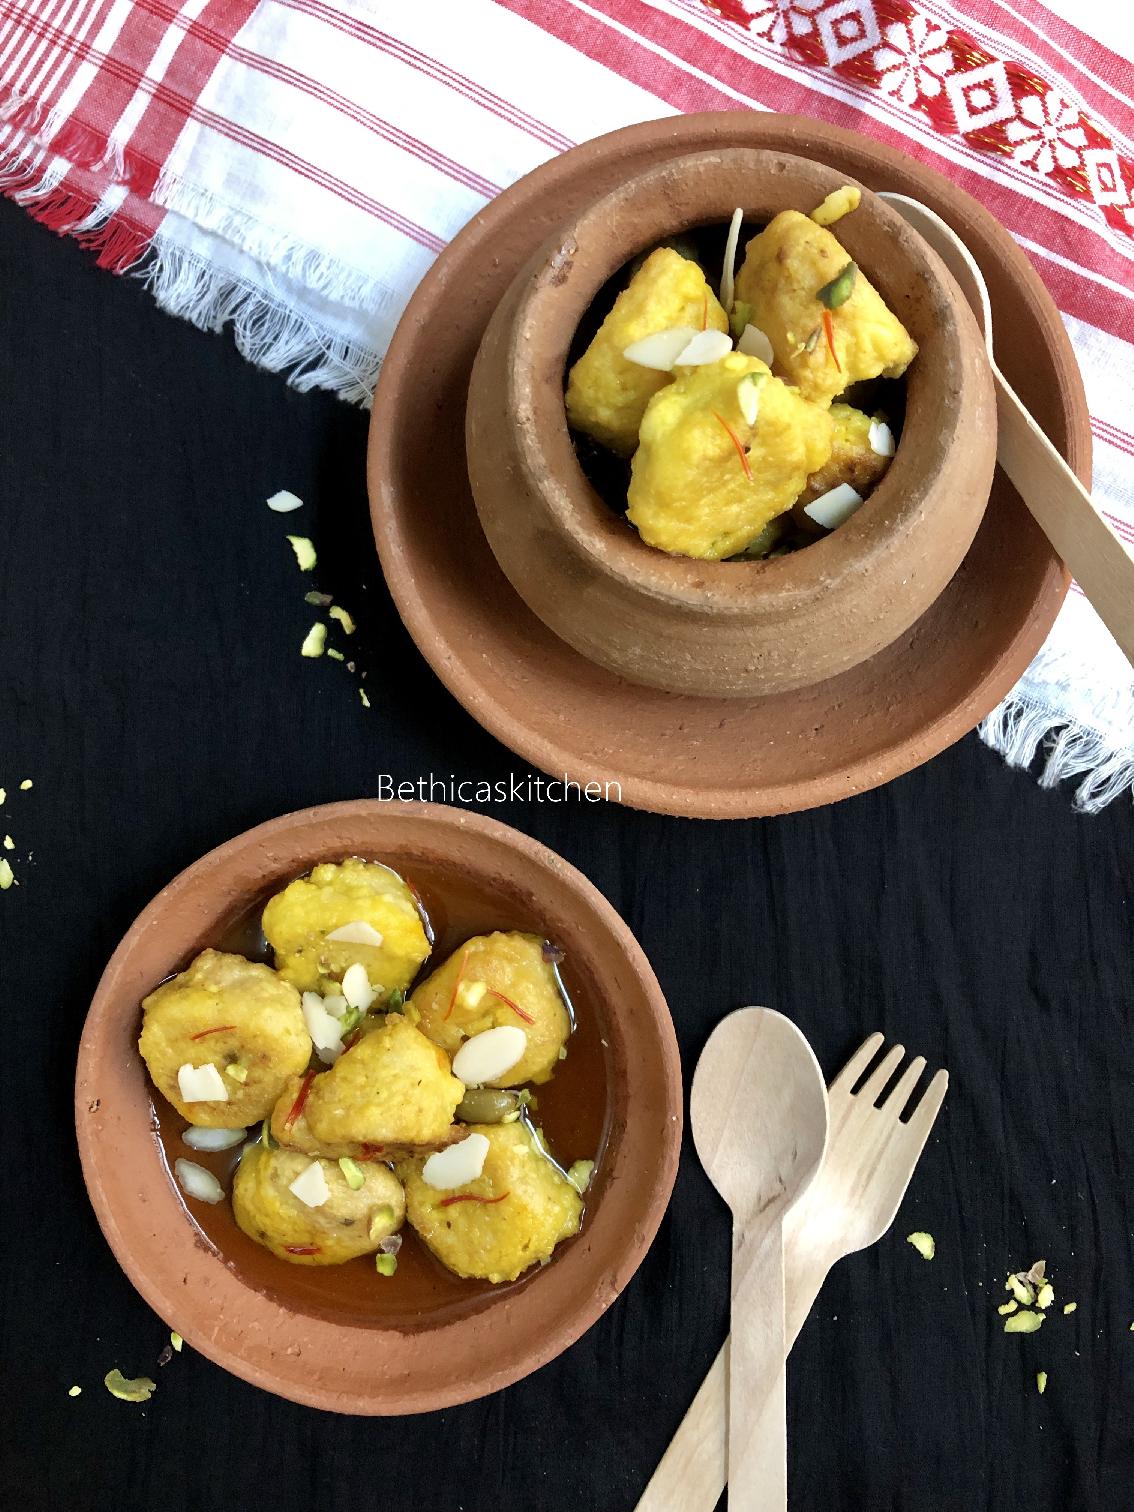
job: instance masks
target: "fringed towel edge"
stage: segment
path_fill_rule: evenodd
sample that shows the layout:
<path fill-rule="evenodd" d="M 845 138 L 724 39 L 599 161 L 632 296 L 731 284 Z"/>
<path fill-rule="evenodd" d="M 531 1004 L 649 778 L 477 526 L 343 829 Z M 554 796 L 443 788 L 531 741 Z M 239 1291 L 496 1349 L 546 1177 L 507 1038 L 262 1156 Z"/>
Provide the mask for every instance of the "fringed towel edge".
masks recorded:
<path fill-rule="evenodd" d="M 1068 719 L 1017 687 L 979 726 L 980 738 L 1012 767 L 1028 768 L 1042 751 L 1044 763 L 1038 779 L 1040 786 L 1049 790 L 1066 780 L 1087 774 L 1075 792 L 1074 805 L 1082 813 L 1094 814 L 1134 787 L 1134 747 L 1116 749 L 1113 740 L 1081 723 Z"/>

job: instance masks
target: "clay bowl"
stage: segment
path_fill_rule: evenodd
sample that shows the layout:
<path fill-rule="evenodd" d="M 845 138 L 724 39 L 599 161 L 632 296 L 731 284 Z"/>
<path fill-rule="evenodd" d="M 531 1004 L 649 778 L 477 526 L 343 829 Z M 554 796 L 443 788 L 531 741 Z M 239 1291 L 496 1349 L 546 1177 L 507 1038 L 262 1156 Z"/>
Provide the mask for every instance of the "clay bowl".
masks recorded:
<path fill-rule="evenodd" d="M 565 371 L 576 331 L 601 288 L 635 256 L 666 237 L 729 220 L 737 204 L 759 225 L 784 209 L 808 210 L 849 179 L 844 171 L 783 152 L 724 147 L 645 166 L 592 202 L 545 241 L 515 277 L 486 329 L 471 376 L 465 429 L 469 477 L 481 524 L 503 572 L 529 607 L 549 628 L 588 659 L 634 682 L 671 692 L 730 698 L 790 691 L 829 679 L 867 660 L 906 632 L 938 598 L 969 549 L 985 509 L 995 465 L 996 433 L 993 387 L 982 339 L 968 306 L 941 262 L 892 210 L 866 190 L 859 210 L 838 224 L 836 234 L 920 345 L 907 381 L 905 422 L 895 460 L 866 505 L 836 532 L 789 556 L 765 562 L 708 562 L 668 555 L 649 546 L 598 496 L 579 464 L 563 407 Z"/>
<path fill-rule="evenodd" d="M 518 1380 L 565 1349 L 602 1314 L 628 1282 L 655 1235 L 675 1179 L 682 1120 L 680 1073 L 674 1032 L 662 992 L 642 951 L 612 907 L 580 873 L 536 842 L 487 817 L 439 806 L 358 801 L 299 812 L 255 828 L 205 856 L 170 883 L 141 914 L 113 956 L 97 989 L 82 1036 L 76 1083 L 76 1124 L 85 1180 L 102 1229 L 118 1261 L 143 1298 L 197 1350 L 234 1374 L 297 1402 L 340 1412 L 377 1415 L 437 1409 L 481 1396 Z M 393 1320 L 387 1312 L 364 1311 L 352 1287 L 339 1288 L 330 1302 L 319 1292 L 319 1271 L 282 1264 L 235 1230 L 222 1253 L 190 1216 L 164 1158 L 150 1084 L 136 1048 L 142 996 L 208 944 L 215 944 L 271 890 L 319 862 L 354 853 L 382 859 L 410 877 L 475 898 L 481 927 L 537 927 L 565 948 L 564 976 L 578 999 L 593 1003 L 606 1084 L 605 1141 L 581 1234 L 558 1249 L 551 1264 L 505 1289 L 482 1289 L 465 1306 Z"/>
<path fill-rule="evenodd" d="M 410 301 L 382 366 L 370 427 L 367 471 L 374 534 L 387 585 L 409 634 L 443 687 L 497 739 L 554 777 L 604 784 L 607 797 L 654 812 L 721 820 L 783 814 L 847 798 L 907 773 L 965 735 L 1002 700 L 1043 645 L 1066 594 L 1070 576 L 1004 474 L 999 470 L 974 544 L 945 590 L 911 630 L 866 662 L 813 687 L 746 700 L 670 694 L 621 679 L 571 648 L 529 609 L 501 571 L 484 535 L 469 489 L 463 436 L 470 372 L 489 321 L 517 273 L 564 221 L 644 167 L 690 153 L 741 146 L 790 153 L 829 165 L 850 181 L 909 195 L 936 210 L 972 249 L 990 288 L 998 362 L 1013 387 L 1084 483 L 1090 480 L 1091 432 L 1081 376 L 1061 317 L 1025 252 L 991 213 L 957 185 L 897 147 L 802 116 L 739 109 L 655 120 L 608 134 L 549 160 L 485 206 L 437 259 Z"/>

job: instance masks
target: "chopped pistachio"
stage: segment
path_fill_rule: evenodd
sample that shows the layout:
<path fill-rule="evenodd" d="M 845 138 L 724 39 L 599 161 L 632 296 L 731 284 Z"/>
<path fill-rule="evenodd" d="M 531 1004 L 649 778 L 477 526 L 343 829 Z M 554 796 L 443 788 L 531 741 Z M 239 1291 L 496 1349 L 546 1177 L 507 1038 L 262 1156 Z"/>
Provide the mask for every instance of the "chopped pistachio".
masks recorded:
<path fill-rule="evenodd" d="M 0 858 L 0 891 L 9 889 L 13 885 L 14 877 L 10 864 L 6 858 Z"/>
<path fill-rule="evenodd" d="M 931 1234 L 921 1231 L 912 1233 L 907 1236 L 907 1243 L 911 1244 L 923 1258 L 928 1261 L 935 1257 L 935 1240 Z"/>
<path fill-rule="evenodd" d="M 383 1204 L 374 1210 L 371 1216 L 368 1231 L 369 1237 L 372 1242 L 378 1242 L 392 1226 L 395 1220 L 395 1213 L 393 1207 L 388 1204 Z"/>
<path fill-rule="evenodd" d="M 364 689 L 359 688 L 359 696 L 362 703 L 365 708 L 369 709 L 371 705 L 370 701 Z"/>
<path fill-rule="evenodd" d="M 999 1306 L 997 1310 L 1000 1315 L 1004 1316 L 1009 1315 L 1015 1312 L 1019 1305 L 1014 1299 Z"/>
<path fill-rule="evenodd" d="M 1039 1394 L 1043 1394 L 1046 1388 L 1048 1380 L 1048 1375 L 1046 1371 L 1041 1371 L 1037 1373 L 1036 1380 L 1037 1390 Z"/>
<path fill-rule="evenodd" d="M 1040 1288 L 1036 1296 L 1036 1304 L 1041 1310 L 1045 1310 L 1051 1306 L 1055 1300 L 1055 1296 L 1054 1289 L 1050 1283 L 1044 1283 Z"/>
<path fill-rule="evenodd" d="M 745 301 L 735 300 L 730 315 L 730 330 L 735 340 L 740 338 L 750 321 L 751 315 L 751 304 Z"/>
<path fill-rule="evenodd" d="M 1036 1332 L 1043 1325 L 1045 1314 L 1033 1311 L 1022 1310 L 1005 1319 L 1004 1333 L 1019 1333 L 1024 1334 Z"/>
<path fill-rule="evenodd" d="M 1017 1275 L 1009 1276 L 1004 1288 L 1010 1291 L 1020 1304 L 1027 1307 L 1033 1306 L 1035 1301 L 1035 1293 L 1033 1287 Z"/>
<path fill-rule="evenodd" d="M 333 660 L 341 662 L 345 659 L 342 652 L 332 646 L 326 649 L 326 655 Z"/>
<path fill-rule="evenodd" d="M 379 1253 L 375 1257 L 375 1265 L 377 1273 L 385 1277 L 392 1277 L 397 1269 L 397 1257 L 392 1254 Z"/>
<path fill-rule="evenodd" d="M 125 1378 L 120 1370 L 115 1367 L 104 1378 L 104 1383 L 110 1394 L 121 1400 L 132 1402 L 143 1402 L 149 1400 L 157 1385 L 152 1379 L 145 1377 L 131 1379 Z"/>
<path fill-rule="evenodd" d="M 6 799 L 6 790 L 0 786 L 0 806 L 4 803 Z"/>
<path fill-rule="evenodd" d="M 300 569 L 304 571 L 311 570 L 316 565 L 317 557 L 313 543 L 306 537 L 288 535 L 287 539 L 293 549 Z"/>
<path fill-rule="evenodd" d="M 73 1385 L 68 1392 L 69 1397 L 76 1397 L 81 1394 L 82 1388 L 77 1385 Z"/>
<path fill-rule="evenodd" d="M 348 1007 L 344 1011 L 339 1021 L 340 1037 L 345 1038 L 360 1023 L 363 1016 L 362 1010 Z"/>
<path fill-rule="evenodd" d="M 3 841 L 4 850 L 5 849 L 10 851 L 14 849 L 14 842 L 10 834 L 5 834 Z"/>
<path fill-rule="evenodd" d="M 342 1157 L 337 1161 L 349 1188 L 354 1191 L 358 1191 L 363 1187 L 365 1180 L 364 1174 L 356 1162 L 348 1157 Z"/>
<path fill-rule="evenodd" d="M 304 657 L 315 658 L 320 657 L 324 652 L 327 630 L 325 625 L 321 622 L 316 622 L 310 629 L 301 646 L 301 653 Z"/>
<path fill-rule="evenodd" d="M 174 1351 L 180 1353 L 183 1347 L 183 1338 L 177 1331 L 171 1331 L 170 1338 L 170 1342 Z"/>
<path fill-rule="evenodd" d="M 820 336 L 821 327 L 816 326 L 809 334 L 802 346 L 802 351 L 808 355 L 815 350 Z"/>
<path fill-rule="evenodd" d="M 386 1002 L 386 1008 L 390 1011 L 398 1011 L 403 1005 L 405 1001 L 405 992 L 400 989 L 394 989 L 389 995 Z"/>
<path fill-rule="evenodd" d="M 32 789 L 33 785 L 32 779 L 24 779 L 19 785 L 21 791 L 26 791 Z"/>
<path fill-rule="evenodd" d="M 304 599 L 305 603 L 312 606 L 325 608 L 330 606 L 333 602 L 332 596 L 328 594 L 315 591 L 311 591 L 305 594 Z"/>
<path fill-rule="evenodd" d="M 1128 1331 L 1134 1332 L 1134 1323 L 1133 1321 L 1130 1325 L 1130 1330 Z"/>
<path fill-rule="evenodd" d="M 595 1164 L 594 1160 L 576 1160 L 566 1172 L 568 1179 L 581 1195 L 585 1192 L 593 1174 Z"/>
<path fill-rule="evenodd" d="M 842 306 L 849 298 L 853 290 L 857 275 L 857 266 L 852 260 L 828 283 L 817 291 L 816 298 L 827 310 L 833 310 Z"/>
<path fill-rule="evenodd" d="M 861 199 L 861 190 L 854 186 L 845 185 L 826 196 L 819 206 L 810 213 L 810 220 L 821 226 L 828 227 L 859 207 Z"/>
<path fill-rule="evenodd" d="M 1038 1287 L 1046 1278 L 1046 1264 L 1045 1260 L 1041 1259 L 1035 1262 L 1029 1270 L 1022 1278 L 1033 1285 Z"/>
<path fill-rule="evenodd" d="M 329 610 L 329 616 L 341 624 L 347 635 L 353 634 L 356 628 L 354 620 L 348 612 L 340 606 L 333 604 Z"/>
<path fill-rule="evenodd" d="M 243 1064 L 236 1062 L 225 1067 L 225 1074 L 237 1083 L 242 1084 L 247 1081 L 248 1073 L 248 1068 Z"/>
<path fill-rule="evenodd" d="M 265 1148 L 271 1149 L 276 1147 L 276 1143 L 272 1135 L 270 1119 L 266 1117 L 263 1121 L 261 1131 L 261 1142 Z"/>
<path fill-rule="evenodd" d="M 563 1062 L 567 1057 L 567 1051 L 566 1046 L 560 1046 L 558 1053 L 558 1059 Z"/>
<path fill-rule="evenodd" d="M 1072 1301 L 1065 1304 L 1063 1308 L 1063 1313 L 1065 1316 L 1074 1313 L 1077 1309 L 1077 1302 Z"/>

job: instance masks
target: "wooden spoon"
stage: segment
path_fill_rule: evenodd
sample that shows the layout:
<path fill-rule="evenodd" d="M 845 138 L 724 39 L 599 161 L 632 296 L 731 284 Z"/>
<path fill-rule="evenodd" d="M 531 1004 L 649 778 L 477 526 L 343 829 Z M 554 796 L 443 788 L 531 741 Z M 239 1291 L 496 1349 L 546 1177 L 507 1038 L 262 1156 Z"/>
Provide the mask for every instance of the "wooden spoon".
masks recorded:
<path fill-rule="evenodd" d="M 991 305 L 983 276 L 969 248 L 944 220 L 922 203 L 899 193 L 883 192 L 878 196 L 894 208 L 943 260 L 973 310 L 984 336 L 997 393 L 998 461 L 1041 528 L 1128 659 L 1134 664 L 1134 558 L 1095 506 L 1090 495 L 1021 402 L 994 362 Z"/>
<path fill-rule="evenodd" d="M 695 1145 L 706 1172 L 733 1213 L 733 1236 L 728 1455 L 730 1512 L 776 1512 L 787 1507 L 786 1458 L 784 1288 L 782 1225 L 785 1213 L 805 1189 L 823 1160 L 828 1128 L 827 1094 L 821 1071 L 803 1034 L 787 1019 L 770 1009 L 744 1008 L 729 1015 L 715 1028 L 698 1062 L 691 1091 L 690 1118 Z"/>

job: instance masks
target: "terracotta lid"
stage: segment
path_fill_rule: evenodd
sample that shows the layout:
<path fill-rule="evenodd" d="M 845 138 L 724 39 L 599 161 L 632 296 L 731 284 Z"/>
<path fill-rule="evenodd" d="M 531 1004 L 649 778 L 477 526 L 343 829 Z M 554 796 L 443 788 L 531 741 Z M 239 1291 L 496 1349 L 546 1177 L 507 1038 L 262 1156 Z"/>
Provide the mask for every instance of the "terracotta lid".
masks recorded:
<path fill-rule="evenodd" d="M 378 1415 L 424 1411 L 463 1402 L 508 1385 L 555 1357 L 600 1317 L 633 1275 L 656 1233 L 675 1179 L 682 1123 L 680 1068 L 673 1028 L 660 987 L 638 944 L 610 905 L 578 871 L 538 843 L 490 818 L 441 806 L 357 801 L 298 812 L 255 828 L 213 851 L 175 878 L 140 915 L 115 953 L 97 989 L 83 1032 L 76 1081 L 76 1122 L 84 1175 L 100 1224 L 115 1256 L 144 1299 L 199 1352 L 246 1380 L 301 1403 L 339 1412 Z M 558 1249 L 550 1264 L 503 1290 L 481 1289 L 467 1307 L 393 1320 L 350 1300 L 351 1288 L 336 1288 L 330 1302 L 320 1287 L 321 1270 L 287 1266 L 235 1231 L 229 1252 L 218 1251 L 190 1217 L 156 1135 L 150 1083 L 136 1047 L 142 997 L 264 900 L 267 894 L 319 862 L 351 854 L 380 859 L 413 880 L 466 899 L 488 927 L 537 927 L 566 951 L 565 969 L 594 1008 L 606 1083 L 605 1142 L 581 1233 Z"/>

